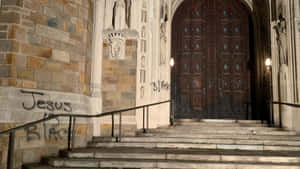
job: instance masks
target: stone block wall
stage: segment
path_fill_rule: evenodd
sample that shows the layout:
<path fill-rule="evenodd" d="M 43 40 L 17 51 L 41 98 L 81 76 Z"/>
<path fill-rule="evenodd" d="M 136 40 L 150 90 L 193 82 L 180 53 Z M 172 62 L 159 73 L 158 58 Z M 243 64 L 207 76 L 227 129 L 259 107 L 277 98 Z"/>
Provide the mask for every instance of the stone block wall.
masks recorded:
<path fill-rule="evenodd" d="M 93 5 L 91 0 L 2 0 L 2 7 L 0 17 L 0 86 L 10 86 L 35 89 L 39 89 L 78 93 L 90 95 L 90 78 L 93 14 Z"/>
<path fill-rule="evenodd" d="M 66 114 L 70 113 L 75 114 L 86 114 L 91 112 L 90 107 L 90 97 L 85 95 L 79 94 L 41 90 L 10 87 L 0 87 L 0 132 L 26 123 L 44 118 L 52 114 Z M 67 135 L 69 118 L 57 118 L 34 126 L 19 130 L 16 134 L 15 143 L 15 153 L 14 164 L 16 169 L 20 169 L 22 164 L 39 162 L 43 156 L 49 156 L 56 155 L 60 149 L 65 149 L 67 146 Z M 86 146 L 87 141 L 90 141 L 93 134 L 93 124 L 90 119 L 76 119 L 76 136 L 74 142 L 76 147 L 81 147 Z M 5 169 L 7 159 L 8 135 L 2 136 L 0 138 L 0 169 Z"/>
<path fill-rule="evenodd" d="M 92 50 L 93 16 L 93 0 L 2 0 L 2 5 L 0 15 L 0 131 L 2 131 L 25 123 L 43 118 L 46 115 L 60 113 L 74 113 L 87 114 L 91 113 L 90 106 L 91 64 Z M 67 144 L 67 131 L 68 119 L 60 118 L 33 127 L 18 131 L 16 135 L 15 155 L 14 168 L 19 169 L 23 163 L 28 163 L 39 162 L 42 156 L 56 155 L 61 148 L 66 148 Z M 77 120 L 75 146 L 85 146 L 86 142 L 90 140 L 93 133 L 93 126 L 90 120 L 85 119 L 83 120 Z M 6 168 L 8 136 L 0 136 L 0 169 Z M 22 93 L 22 91 L 42 93 L 42 95 L 38 94 L 34 94 L 36 100 L 35 107 L 31 94 L 26 93 Z"/>
<path fill-rule="evenodd" d="M 115 110 L 124 109 L 136 106 L 135 99 L 136 101 L 136 91 L 137 59 L 137 40 L 126 40 L 125 47 L 125 59 L 116 60 L 110 59 L 110 52 L 111 48 L 108 40 L 105 40 L 103 46 L 103 61 L 102 82 L 103 112 L 111 111 Z M 135 116 L 135 111 L 131 111 L 129 112 L 125 112 L 123 115 L 122 121 L 124 125 L 122 131 L 123 134 L 128 135 L 133 135 L 135 131 L 136 127 Z M 108 119 L 103 119 L 103 122 L 101 126 L 101 131 L 102 135 L 110 135 L 111 127 L 111 121 L 108 117 Z M 116 123 L 118 123 L 119 116 L 118 118 L 116 115 L 115 119 Z M 118 129 L 117 125 L 116 125 L 115 129 Z"/>

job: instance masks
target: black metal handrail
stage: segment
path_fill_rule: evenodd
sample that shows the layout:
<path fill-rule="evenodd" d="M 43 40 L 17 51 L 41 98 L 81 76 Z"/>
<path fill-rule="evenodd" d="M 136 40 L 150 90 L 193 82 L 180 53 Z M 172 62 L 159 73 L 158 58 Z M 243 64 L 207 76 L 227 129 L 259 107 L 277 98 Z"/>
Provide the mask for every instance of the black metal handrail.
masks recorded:
<path fill-rule="evenodd" d="M 285 102 L 273 101 L 272 104 L 275 105 L 283 105 L 290 106 L 296 108 L 300 108 L 300 104 L 289 103 Z M 279 126 L 282 127 L 282 112 L 283 111 L 279 110 Z"/>
<path fill-rule="evenodd" d="M 115 114 L 119 114 L 119 133 L 116 139 L 117 142 L 121 142 L 122 131 L 122 113 L 134 110 L 143 109 L 143 131 L 145 134 L 148 128 L 149 130 L 149 107 L 166 103 L 171 103 L 172 105 L 172 100 L 166 100 L 168 101 L 164 101 L 150 104 L 133 107 L 125 109 L 116 110 L 114 111 L 106 112 L 99 114 L 92 115 L 78 114 L 53 114 L 45 118 L 31 122 L 27 123 L 23 125 L 0 132 L 0 136 L 4 135 L 9 134 L 8 153 L 7 165 L 7 169 L 13 169 L 14 146 L 15 140 L 15 132 L 19 130 L 34 126 L 34 125 L 49 121 L 56 118 L 61 117 L 69 117 L 68 138 L 68 150 L 71 150 L 71 145 L 75 145 L 70 140 L 75 141 L 71 138 L 75 136 L 75 128 L 76 118 L 98 118 L 106 116 L 110 116 L 112 117 L 111 122 L 112 123 L 111 136 L 114 137 L 114 116 Z M 145 124 L 147 120 L 147 125 L 145 125 Z M 71 131 L 73 128 L 73 132 Z M 171 111 L 173 111 L 172 108 Z"/>
<path fill-rule="evenodd" d="M 271 103 L 279 105 L 285 105 L 293 107 L 300 108 L 300 104 L 298 104 L 283 102 L 274 101 Z"/>

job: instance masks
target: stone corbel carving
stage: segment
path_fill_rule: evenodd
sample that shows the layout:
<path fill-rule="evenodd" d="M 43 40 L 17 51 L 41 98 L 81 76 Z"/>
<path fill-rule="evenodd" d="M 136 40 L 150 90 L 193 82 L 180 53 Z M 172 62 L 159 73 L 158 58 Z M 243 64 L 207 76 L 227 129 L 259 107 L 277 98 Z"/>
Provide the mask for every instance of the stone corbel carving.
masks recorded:
<path fill-rule="evenodd" d="M 115 60 L 124 60 L 125 58 L 125 41 L 126 41 L 122 33 L 111 33 L 108 35 L 109 39 L 108 37 L 110 44 L 110 59 Z"/>

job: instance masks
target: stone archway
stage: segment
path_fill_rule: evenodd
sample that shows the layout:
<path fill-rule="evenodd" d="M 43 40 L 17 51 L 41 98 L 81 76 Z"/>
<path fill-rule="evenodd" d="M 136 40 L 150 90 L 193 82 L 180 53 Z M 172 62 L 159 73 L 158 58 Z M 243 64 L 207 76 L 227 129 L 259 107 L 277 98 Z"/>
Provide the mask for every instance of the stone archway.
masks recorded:
<path fill-rule="evenodd" d="M 178 8 L 184 1 L 185 0 L 173 0 L 171 6 L 171 20 L 172 22 L 175 13 Z M 253 0 L 240 0 L 252 11 L 253 11 Z"/>

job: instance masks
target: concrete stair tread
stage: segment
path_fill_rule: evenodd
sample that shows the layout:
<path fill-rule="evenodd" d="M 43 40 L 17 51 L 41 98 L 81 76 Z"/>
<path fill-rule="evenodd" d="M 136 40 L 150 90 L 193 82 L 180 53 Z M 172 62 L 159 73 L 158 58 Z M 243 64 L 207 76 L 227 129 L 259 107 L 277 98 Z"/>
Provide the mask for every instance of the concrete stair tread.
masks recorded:
<path fill-rule="evenodd" d="M 231 136 L 238 137 L 264 137 L 283 138 L 288 138 L 286 137 L 300 139 L 300 135 L 298 135 L 295 133 L 294 133 L 291 135 L 287 134 L 289 135 L 282 134 L 284 135 L 264 134 L 259 133 L 253 134 L 247 133 L 243 134 L 237 133 L 203 133 L 186 133 L 180 132 L 182 133 L 170 132 L 152 132 L 142 133 L 142 131 L 136 133 L 137 136 L 144 136 L 153 137 L 158 136 L 177 137 L 233 137 Z"/>
<path fill-rule="evenodd" d="M 199 126 L 193 126 L 177 125 L 173 125 L 175 126 L 161 127 L 156 129 L 152 129 L 155 130 L 159 129 L 157 130 L 163 129 L 172 130 L 182 129 L 180 130 L 189 129 L 225 129 L 223 130 L 228 129 L 228 130 L 230 129 L 235 130 L 242 129 L 255 130 L 263 129 L 272 130 L 285 131 L 289 131 L 282 128 L 274 127 L 256 126 L 207 126 L 203 125 Z"/>
<path fill-rule="evenodd" d="M 259 124 L 263 121 L 257 120 L 241 120 L 225 119 L 177 119 L 176 118 L 175 123 L 178 122 L 183 122 L 181 123 L 187 122 L 185 123 L 194 122 L 211 123 L 232 123 L 249 124 Z"/>
<path fill-rule="evenodd" d="M 280 151 L 258 151 L 236 150 L 221 150 L 199 149 L 178 149 L 156 148 L 157 149 L 144 148 L 128 147 L 130 148 L 123 147 L 119 147 L 111 148 L 99 147 L 101 148 L 82 148 L 74 149 L 70 151 L 65 150 L 63 153 L 94 153 L 98 152 L 105 153 L 124 153 L 128 154 L 139 153 L 149 153 L 170 154 L 194 154 L 215 155 L 231 155 L 252 156 L 263 156 L 282 157 L 299 157 L 300 160 L 300 152 Z"/>
<path fill-rule="evenodd" d="M 89 147 L 135 147 L 156 148 L 172 148 L 193 149 L 217 149 L 224 150 L 222 149 L 241 150 L 245 150 L 272 151 L 300 151 L 300 146 L 286 146 L 260 145 L 256 145 L 228 144 L 205 144 L 199 143 L 201 144 L 193 143 L 179 143 L 181 142 L 175 143 L 149 143 L 139 142 L 141 143 L 133 142 L 125 142 L 117 143 L 111 142 L 109 143 L 93 143 L 89 144 Z"/>
<path fill-rule="evenodd" d="M 106 167 L 137 168 L 191 168 L 196 168 L 201 169 L 207 167 L 217 167 L 217 166 L 225 168 L 233 168 L 237 169 L 241 168 L 246 169 L 243 167 L 259 167 L 257 166 L 265 167 L 269 167 L 281 169 L 283 168 L 290 169 L 300 169 L 300 163 L 288 163 L 280 164 L 276 163 L 272 163 L 242 162 L 234 162 L 204 161 L 199 160 L 197 161 L 190 160 L 192 161 L 186 160 L 169 160 L 135 159 L 81 159 L 59 158 L 49 158 L 49 164 L 54 167 L 88 167 L 93 168 Z"/>
<path fill-rule="evenodd" d="M 296 132 L 292 131 L 278 131 L 254 130 L 221 130 L 223 129 L 217 130 L 218 129 L 210 130 L 206 129 L 202 130 L 192 130 L 194 129 L 188 130 L 169 130 L 163 129 L 165 130 L 148 130 L 148 133 L 159 134 L 169 135 L 172 134 L 194 134 L 192 135 L 199 134 L 229 134 L 248 135 L 272 135 L 278 136 L 282 135 L 287 136 L 296 136 L 297 134 Z"/>
<path fill-rule="evenodd" d="M 251 140 L 263 140 L 282 141 L 299 141 L 300 143 L 300 137 L 299 135 L 293 136 L 275 136 L 255 135 L 236 135 L 230 134 L 232 135 L 224 134 L 200 134 L 196 135 L 186 134 L 179 134 L 167 135 L 148 133 L 143 133 L 143 134 L 136 136 L 126 136 L 121 138 L 129 138 L 127 139 L 134 138 L 150 138 L 148 139 L 154 138 L 152 139 L 160 138 L 164 138 L 168 139 L 169 138 L 178 139 L 182 138 L 189 139 L 228 139 Z M 93 137 L 93 140 L 110 141 L 115 141 L 115 138 L 109 137 Z"/>
<path fill-rule="evenodd" d="M 158 135 L 156 136 L 125 136 L 121 138 L 125 139 L 129 139 L 127 140 L 134 139 L 145 139 L 149 140 L 164 139 L 168 140 L 169 139 L 184 139 L 188 140 L 207 139 L 216 139 L 235 140 L 256 140 L 275 141 L 291 141 L 300 142 L 300 137 L 298 136 L 282 137 L 284 136 L 278 137 L 280 136 L 276 137 L 265 136 L 267 137 L 262 136 L 252 135 L 245 136 L 235 135 L 231 135 L 229 138 L 228 135 L 195 135 L 197 136 L 190 135 L 184 136 L 186 135 L 171 136 L 173 135 L 167 136 L 162 136 Z M 93 141 L 114 141 L 117 139 L 114 137 L 103 137 L 99 136 L 101 137 L 93 137 Z"/>
<path fill-rule="evenodd" d="M 175 138 L 169 137 L 122 137 L 122 142 L 136 142 L 141 143 L 139 142 L 152 143 L 179 143 L 177 142 L 184 143 L 189 143 L 206 144 L 204 143 L 213 144 L 232 144 L 253 145 L 269 145 L 274 146 L 272 145 L 282 146 L 286 146 L 284 145 L 291 146 L 300 146 L 300 141 L 298 140 L 282 140 L 260 139 L 262 140 L 256 139 L 244 139 L 236 138 L 238 139 L 232 138 L 218 138 L 220 139 L 212 138 L 183 138 L 173 137 Z M 113 142 L 117 139 L 109 137 L 111 138 L 94 138 L 92 142 L 91 143 L 112 142 Z"/>

